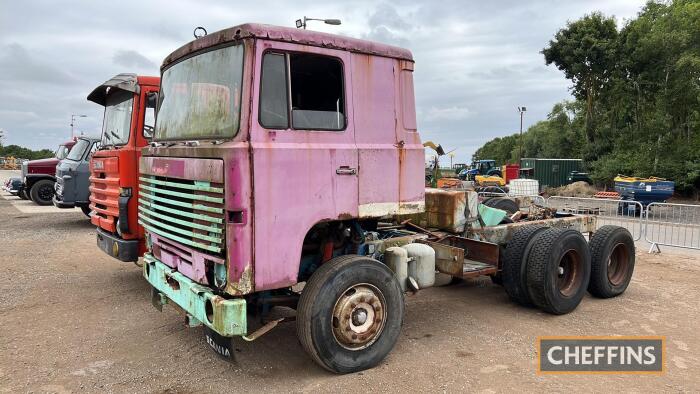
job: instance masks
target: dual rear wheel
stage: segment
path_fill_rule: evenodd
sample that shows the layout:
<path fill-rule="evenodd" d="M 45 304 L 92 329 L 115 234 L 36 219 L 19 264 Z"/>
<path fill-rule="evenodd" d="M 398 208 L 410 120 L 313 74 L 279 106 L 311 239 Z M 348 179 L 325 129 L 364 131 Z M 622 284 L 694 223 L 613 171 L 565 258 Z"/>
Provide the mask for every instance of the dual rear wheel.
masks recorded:
<path fill-rule="evenodd" d="M 593 234 L 588 244 L 582 234 L 575 230 L 538 227 L 526 227 L 516 230 L 505 251 L 502 270 L 503 282 L 506 292 L 512 300 L 522 305 L 533 305 L 549 313 L 556 314 L 564 314 L 573 311 L 580 303 L 587 290 L 591 295 L 601 298 L 609 298 L 622 294 L 629 284 L 634 268 L 634 242 L 630 233 L 624 228 L 615 226 L 603 226 Z"/>

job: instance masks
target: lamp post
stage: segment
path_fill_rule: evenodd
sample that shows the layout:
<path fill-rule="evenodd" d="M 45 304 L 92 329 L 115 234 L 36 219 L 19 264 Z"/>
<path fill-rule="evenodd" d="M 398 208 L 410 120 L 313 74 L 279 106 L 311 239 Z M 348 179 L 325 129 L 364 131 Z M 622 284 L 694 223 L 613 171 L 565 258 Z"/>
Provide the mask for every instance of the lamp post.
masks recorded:
<path fill-rule="evenodd" d="M 74 138 L 74 129 L 75 119 L 76 117 L 80 117 L 82 118 L 87 117 L 87 115 L 81 114 L 72 114 L 71 117 L 71 124 L 70 122 L 71 130 L 71 139 Z"/>
<path fill-rule="evenodd" d="M 522 158 L 523 139 L 522 141 L 523 122 L 523 118 L 524 114 L 527 110 L 528 109 L 524 106 L 519 106 L 517 108 L 520 114 L 520 122 L 519 149 L 519 158 L 518 163 L 519 165 Z"/>
<path fill-rule="evenodd" d="M 307 21 L 320 21 L 330 25 L 339 25 L 341 24 L 341 20 L 337 19 L 327 19 L 309 18 L 305 16 L 304 15 L 303 19 L 298 19 L 295 23 L 297 28 L 299 28 L 306 29 L 307 23 Z"/>

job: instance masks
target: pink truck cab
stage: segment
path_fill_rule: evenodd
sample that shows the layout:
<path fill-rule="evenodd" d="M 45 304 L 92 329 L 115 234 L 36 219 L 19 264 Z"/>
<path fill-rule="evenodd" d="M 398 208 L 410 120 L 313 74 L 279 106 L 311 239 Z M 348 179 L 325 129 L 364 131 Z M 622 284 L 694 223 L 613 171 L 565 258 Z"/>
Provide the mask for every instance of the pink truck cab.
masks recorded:
<path fill-rule="evenodd" d="M 139 167 L 138 218 L 147 233 L 143 273 L 152 288 L 152 302 L 158 309 L 171 302 L 184 311 L 187 326 L 204 326 L 208 345 L 222 356 L 231 357 L 232 337 L 253 341 L 283 321 L 295 321 L 299 343 L 315 362 L 333 372 L 346 373 L 374 367 L 390 352 L 399 337 L 404 314 L 404 292 L 427 288 L 450 280 L 491 276 L 518 305 L 533 305 L 556 316 L 574 311 L 586 293 L 607 299 L 624 293 L 631 280 L 635 259 L 633 236 L 624 227 L 596 225 L 596 216 L 554 211 L 535 205 L 528 196 L 518 200 L 496 195 L 481 202 L 476 191 L 424 189 L 424 151 L 417 131 L 413 87 L 414 63 L 410 51 L 377 43 L 304 30 L 246 23 L 199 38 L 173 52 L 163 61 L 159 102 L 153 142 L 142 151 Z M 276 306 L 296 308 L 296 314 L 273 312 Z"/>
<path fill-rule="evenodd" d="M 376 227 L 379 217 L 424 211 L 424 150 L 417 131 L 413 79 L 414 61 L 409 50 L 362 40 L 305 30 L 246 23 L 199 38 L 177 49 L 164 60 L 154 142 L 143 150 L 140 165 L 139 220 L 147 234 L 144 275 L 153 287 L 153 301 L 158 307 L 172 301 L 186 312 L 188 325 L 205 325 L 213 337 L 251 336 L 246 315 L 280 302 L 297 305 L 297 324 L 301 342 L 314 359 L 327 369 L 343 373 L 370 367 L 382 360 L 396 342 L 403 315 L 403 295 L 391 271 L 371 258 L 359 256 L 366 231 Z M 359 303 L 366 307 L 350 317 L 351 306 Z M 348 330 L 330 329 L 327 323 L 334 320 Z M 290 288 L 303 282 L 307 285 L 301 293 Z M 319 327 L 318 313 L 329 315 Z M 331 317 L 334 307 L 346 315 Z M 268 321 L 262 332 L 272 327 Z"/>

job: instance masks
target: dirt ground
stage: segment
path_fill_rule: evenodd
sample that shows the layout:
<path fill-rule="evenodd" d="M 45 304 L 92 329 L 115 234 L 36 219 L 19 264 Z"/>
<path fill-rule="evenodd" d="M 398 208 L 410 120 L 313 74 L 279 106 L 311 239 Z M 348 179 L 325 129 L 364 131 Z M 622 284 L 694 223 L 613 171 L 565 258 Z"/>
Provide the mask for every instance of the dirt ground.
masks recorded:
<path fill-rule="evenodd" d="M 380 366 L 368 371 L 343 376 L 333 375 L 315 365 L 303 351 L 296 338 L 293 323 L 285 323 L 253 343 L 237 342 L 236 363 L 226 363 L 205 346 L 202 329 L 185 328 L 182 314 L 167 305 L 161 314 L 151 306 L 149 289 L 138 267 L 111 259 L 96 248 L 94 229 L 80 211 L 22 211 L 15 207 L 15 197 L 0 197 L 0 392 L 357 392 L 432 391 L 451 392 L 566 392 L 700 392 L 700 336 L 698 332 L 700 313 L 700 254 L 678 254 L 666 249 L 659 255 L 648 255 L 645 248 L 638 248 L 636 272 L 627 293 L 615 299 L 601 300 L 587 297 L 574 313 L 555 317 L 510 303 L 503 289 L 486 280 L 476 280 L 453 286 L 429 289 L 407 298 L 407 312 L 401 338 L 392 353 Z M 541 335 L 651 335 L 666 335 L 666 373 L 662 375 L 536 375 L 535 340 Z"/>

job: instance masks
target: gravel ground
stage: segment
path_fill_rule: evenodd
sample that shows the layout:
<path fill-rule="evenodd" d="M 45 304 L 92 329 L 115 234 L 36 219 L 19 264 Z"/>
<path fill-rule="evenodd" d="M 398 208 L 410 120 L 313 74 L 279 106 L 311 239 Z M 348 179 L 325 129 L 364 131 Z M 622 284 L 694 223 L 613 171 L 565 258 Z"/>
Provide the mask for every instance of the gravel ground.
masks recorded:
<path fill-rule="evenodd" d="M 137 266 L 118 262 L 100 252 L 95 245 L 95 230 L 79 211 L 25 213 L 15 208 L 12 196 L 0 201 L 0 392 L 287 392 L 428 391 L 529 392 L 554 391 L 599 392 L 700 391 L 698 320 L 700 316 L 700 269 L 699 254 L 665 252 L 650 256 L 641 247 L 637 253 L 637 268 L 628 292 L 616 299 L 600 300 L 587 297 L 575 312 L 562 316 L 553 316 L 511 304 L 503 290 L 486 280 L 473 280 L 454 286 L 429 289 L 407 298 L 407 312 L 401 338 L 385 362 L 371 370 L 343 376 L 333 375 L 318 367 L 305 355 L 296 338 L 293 323 L 285 323 L 253 343 L 237 342 L 236 362 L 229 363 L 217 357 L 204 343 L 202 330 L 185 328 L 182 314 L 167 305 L 161 314 L 151 306 L 149 289 Z M 536 375 L 535 337 L 545 335 L 653 335 L 667 336 L 666 374 L 660 376 L 624 375 Z"/>

